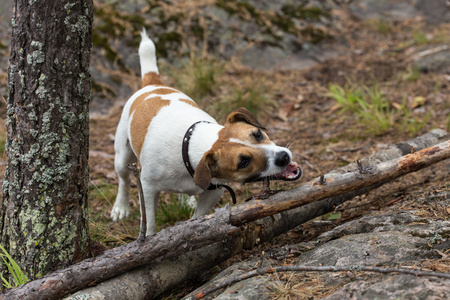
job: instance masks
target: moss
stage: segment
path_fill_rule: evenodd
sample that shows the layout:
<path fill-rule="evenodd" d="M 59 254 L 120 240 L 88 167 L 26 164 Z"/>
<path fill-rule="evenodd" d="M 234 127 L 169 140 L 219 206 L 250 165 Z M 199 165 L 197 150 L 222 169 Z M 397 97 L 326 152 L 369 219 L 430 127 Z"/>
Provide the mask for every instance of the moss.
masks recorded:
<path fill-rule="evenodd" d="M 27 62 L 28 64 L 32 64 L 34 66 L 39 63 L 39 64 L 44 62 L 45 58 L 45 54 L 43 51 L 37 50 L 35 51 L 31 52 L 33 53 L 27 55 Z"/>

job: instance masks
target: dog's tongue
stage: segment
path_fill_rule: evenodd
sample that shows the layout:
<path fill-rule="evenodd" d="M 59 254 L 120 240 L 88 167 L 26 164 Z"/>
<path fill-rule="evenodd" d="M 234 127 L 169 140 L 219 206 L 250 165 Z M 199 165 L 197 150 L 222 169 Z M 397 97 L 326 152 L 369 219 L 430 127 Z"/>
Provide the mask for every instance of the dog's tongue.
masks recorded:
<path fill-rule="evenodd" d="M 275 179 L 280 180 L 291 181 L 299 179 L 302 175 L 302 171 L 299 165 L 295 162 L 291 162 L 282 172 L 275 175 L 274 174 Z"/>

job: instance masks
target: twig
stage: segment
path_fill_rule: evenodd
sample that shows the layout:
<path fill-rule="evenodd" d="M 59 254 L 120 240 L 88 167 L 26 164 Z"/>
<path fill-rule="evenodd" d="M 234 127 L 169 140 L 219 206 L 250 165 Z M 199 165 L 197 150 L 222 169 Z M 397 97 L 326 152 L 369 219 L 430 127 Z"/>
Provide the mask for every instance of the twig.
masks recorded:
<path fill-rule="evenodd" d="M 137 182 L 137 184 L 139 191 L 140 206 L 141 214 L 141 225 L 139 235 L 137 241 L 142 242 L 145 240 L 147 224 L 146 211 L 145 207 L 145 203 L 142 186 L 140 178 L 140 170 L 135 162 L 130 164 L 128 164 L 128 169 L 130 169 L 135 177 Z"/>
<path fill-rule="evenodd" d="M 359 271 L 383 273 L 397 273 L 408 274 L 418 276 L 433 276 L 450 279 L 450 273 L 444 273 L 420 270 L 414 270 L 402 268 L 388 268 L 364 266 L 314 266 L 292 265 L 287 265 L 285 266 L 281 266 L 262 269 L 257 269 L 233 278 L 224 281 L 210 288 L 196 294 L 194 299 L 200 299 L 220 289 L 225 288 L 235 283 L 260 275 L 277 273 L 278 272 L 288 272 L 292 271 L 297 272 L 305 271 L 312 272 L 350 272 Z M 191 296 L 185 299 L 193 299 Z"/>

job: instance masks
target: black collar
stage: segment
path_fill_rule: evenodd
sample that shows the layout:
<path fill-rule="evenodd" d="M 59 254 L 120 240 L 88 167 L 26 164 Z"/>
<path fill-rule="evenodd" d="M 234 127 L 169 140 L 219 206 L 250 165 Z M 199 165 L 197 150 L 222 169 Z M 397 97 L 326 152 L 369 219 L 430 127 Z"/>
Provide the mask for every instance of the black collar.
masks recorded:
<path fill-rule="evenodd" d="M 196 122 L 188 128 L 183 139 L 182 146 L 182 154 L 183 162 L 187 170 L 192 177 L 194 177 L 195 170 L 193 168 L 190 161 L 188 152 L 189 150 L 189 145 L 190 139 L 194 130 L 195 126 L 200 123 L 208 123 L 212 124 L 211 122 L 207 121 L 200 121 Z M 210 183 L 209 187 L 206 189 L 209 190 L 219 189 L 223 187 L 228 190 L 232 198 L 233 204 L 236 204 L 236 196 L 232 188 L 226 185 L 220 184 L 214 184 Z"/>

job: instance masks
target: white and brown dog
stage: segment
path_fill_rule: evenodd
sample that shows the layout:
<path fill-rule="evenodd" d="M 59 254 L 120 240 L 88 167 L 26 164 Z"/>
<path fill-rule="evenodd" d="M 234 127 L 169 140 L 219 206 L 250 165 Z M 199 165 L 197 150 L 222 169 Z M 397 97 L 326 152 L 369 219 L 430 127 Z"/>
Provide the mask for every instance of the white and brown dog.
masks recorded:
<path fill-rule="evenodd" d="M 141 165 L 141 177 L 147 220 L 146 236 L 155 233 L 155 215 L 160 191 L 167 191 L 199 196 L 194 216 L 201 216 L 210 212 L 223 194 L 223 190 L 216 186 L 230 181 L 245 183 L 270 177 L 275 179 L 292 180 L 300 178 L 302 169 L 293 161 L 291 151 L 284 147 L 277 146 L 271 141 L 258 121 L 248 110 L 241 108 L 229 114 L 224 126 L 219 125 L 212 117 L 198 107 L 192 99 L 176 89 L 163 85 L 160 79 L 157 66 L 154 44 L 143 30 L 139 50 L 143 87 L 130 98 L 124 107 L 115 138 L 115 168 L 119 178 L 118 194 L 110 216 L 116 221 L 129 215 L 129 199 L 130 171 L 126 166 L 139 160 Z"/>

